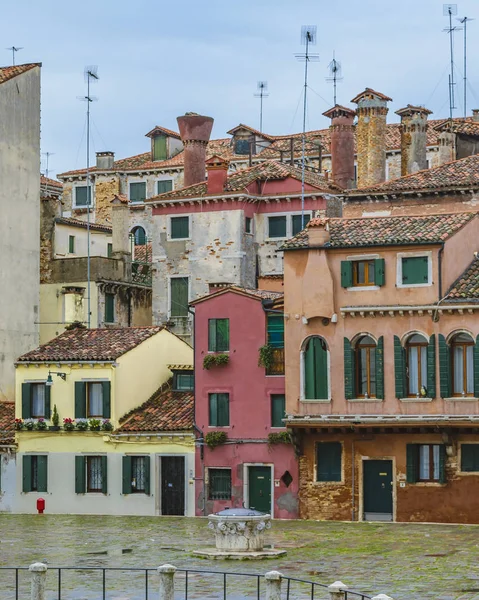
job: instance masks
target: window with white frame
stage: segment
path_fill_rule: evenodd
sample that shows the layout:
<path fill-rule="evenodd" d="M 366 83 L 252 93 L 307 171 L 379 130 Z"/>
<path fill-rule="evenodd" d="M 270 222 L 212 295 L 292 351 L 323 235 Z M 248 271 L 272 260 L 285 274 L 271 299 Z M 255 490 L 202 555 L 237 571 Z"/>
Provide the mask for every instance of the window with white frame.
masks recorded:
<path fill-rule="evenodd" d="M 424 252 L 422 253 L 398 253 L 397 258 L 397 287 L 422 287 L 432 285 L 432 252 Z"/>
<path fill-rule="evenodd" d="M 157 187 L 156 192 L 158 195 L 169 192 L 173 190 L 173 179 L 159 179 L 157 182 L 156 189 Z"/>
<path fill-rule="evenodd" d="M 78 185 L 73 188 L 73 194 L 74 198 L 73 207 L 76 208 L 84 208 L 88 206 L 88 204 L 92 206 L 93 185 L 90 185 L 89 194 L 88 193 L 88 185 Z M 87 198 L 87 196 L 89 199 L 89 204 Z"/>
<path fill-rule="evenodd" d="M 146 197 L 146 181 L 140 181 L 134 182 L 134 181 L 129 183 L 129 198 L 130 202 L 135 203 L 140 203 L 145 201 Z"/>
<path fill-rule="evenodd" d="M 301 231 L 311 219 L 311 212 L 304 212 L 304 219 L 302 213 L 272 214 L 267 216 L 267 228 L 266 235 L 267 239 L 283 239 L 292 237 Z"/>
<path fill-rule="evenodd" d="M 182 216 L 169 217 L 169 238 L 172 240 L 184 240 L 190 238 L 190 218 L 187 214 L 186 216 L 182 215 Z"/>

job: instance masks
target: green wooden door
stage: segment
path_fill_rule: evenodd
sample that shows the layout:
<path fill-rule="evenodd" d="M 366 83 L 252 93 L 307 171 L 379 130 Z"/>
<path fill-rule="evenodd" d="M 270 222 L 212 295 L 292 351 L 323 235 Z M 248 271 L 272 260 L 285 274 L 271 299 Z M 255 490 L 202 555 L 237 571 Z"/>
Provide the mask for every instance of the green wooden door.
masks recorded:
<path fill-rule="evenodd" d="M 252 467 L 249 467 L 249 508 L 257 510 L 266 513 L 271 513 L 271 467 L 256 466 Z"/>
<path fill-rule="evenodd" d="M 388 460 L 365 460 L 363 463 L 363 470 L 364 516 L 366 520 L 392 520 L 393 506 L 392 467 L 392 461 Z"/>

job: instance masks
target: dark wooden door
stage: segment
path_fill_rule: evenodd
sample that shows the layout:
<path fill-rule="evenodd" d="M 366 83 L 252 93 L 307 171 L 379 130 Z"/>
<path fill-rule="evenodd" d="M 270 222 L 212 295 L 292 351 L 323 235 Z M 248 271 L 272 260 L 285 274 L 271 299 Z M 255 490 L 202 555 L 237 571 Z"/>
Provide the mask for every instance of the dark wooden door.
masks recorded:
<path fill-rule="evenodd" d="M 374 515 L 382 515 L 384 519 L 392 520 L 393 504 L 392 473 L 392 461 L 388 460 L 363 460 L 364 488 L 364 508 L 365 518 L 374 518 Z"/>
<path fill-rule="evenodd" d="M 184 457 L 172 456 L 163 456 L 161 459 L 161 515 L 185 515 L 185 461 Z"/>
<path fill-rule="evenodd" d="M 255 466 L 251 466 L 249 469 L 249 508 L 267 513 L 271 513 L 271 467 Z"/>

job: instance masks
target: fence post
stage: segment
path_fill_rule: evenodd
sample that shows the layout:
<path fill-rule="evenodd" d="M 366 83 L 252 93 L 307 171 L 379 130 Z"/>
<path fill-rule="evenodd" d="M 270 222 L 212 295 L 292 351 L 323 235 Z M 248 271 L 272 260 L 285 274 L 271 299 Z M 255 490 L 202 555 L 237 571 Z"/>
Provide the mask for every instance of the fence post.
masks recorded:
<path fill-rule="evenodd" d="M 378 595 L 377 595 L 373 598 L 370 600 L 393 600 L 392 598 L 385 594 L 380 594 Z"/>
<path fill-rule="evenodd" d="M 281 585 L 283 576 L 281 572 L 275 571 L 270 571 L 265 574 L 266 588 L 266 600 L 281 600 Z"/>
<path fill-rule="evenodd" d="M 329 594 L 330 596 L 330 600 L 345 600 L 345 592 L 348 588 L 348 586 L 340 581 L 336 581 L 328 587 Z"/>
<path fill-rule="evenodd" d="M 29 570 L 31 573 L 31 600 L 44 600 L 45 596 L 46 577 L 47 569 L 46 564 L 40 562 L 36 562 L 29 566 Z"/>
<path fill-rule="evenodd" d="M 159 600 L 174 600 L 174 581 L 175 573 L 177 569 L 173 565 L 166 564 L 156 568 L 160 578 L 159 589 Z"/>

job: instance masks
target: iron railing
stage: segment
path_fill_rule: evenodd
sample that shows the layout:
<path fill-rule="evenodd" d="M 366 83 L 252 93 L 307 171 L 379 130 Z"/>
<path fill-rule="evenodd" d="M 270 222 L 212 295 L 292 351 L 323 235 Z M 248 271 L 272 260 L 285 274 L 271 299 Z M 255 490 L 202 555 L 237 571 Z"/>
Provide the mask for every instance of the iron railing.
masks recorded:
<path fill-rule="evenodd" d="M 266 370 L 266 375 L 270 376 L 273 375 L 284 375 L 285 371 L 285 352 L 284 348 L 272 348 L 272 361 Z"/>

